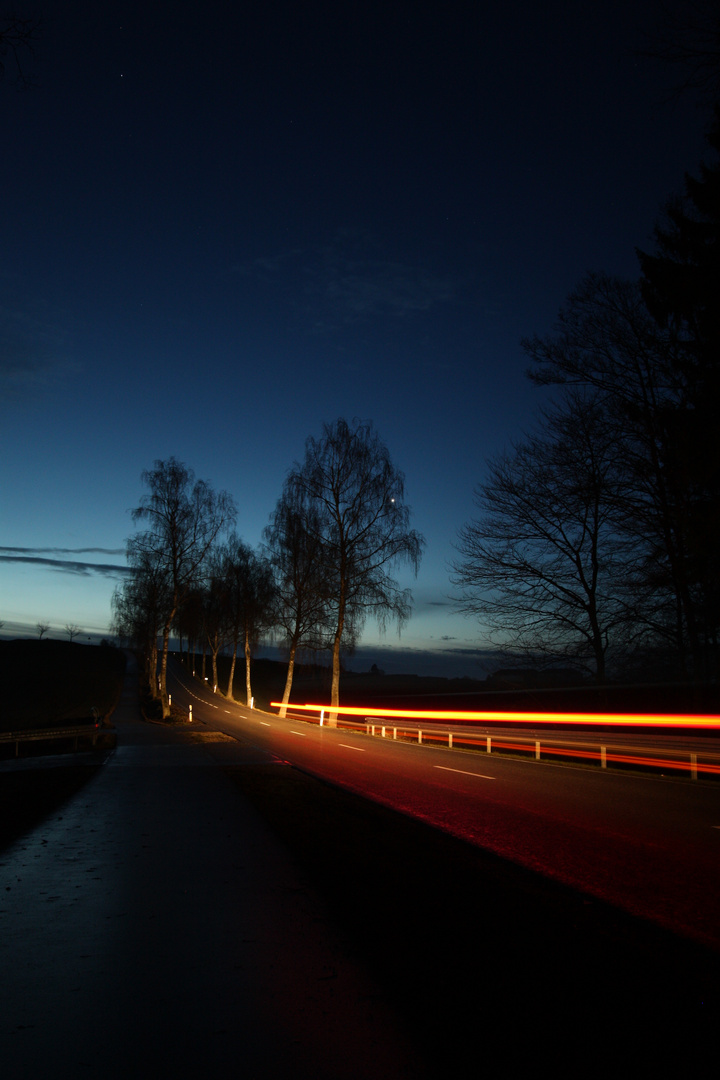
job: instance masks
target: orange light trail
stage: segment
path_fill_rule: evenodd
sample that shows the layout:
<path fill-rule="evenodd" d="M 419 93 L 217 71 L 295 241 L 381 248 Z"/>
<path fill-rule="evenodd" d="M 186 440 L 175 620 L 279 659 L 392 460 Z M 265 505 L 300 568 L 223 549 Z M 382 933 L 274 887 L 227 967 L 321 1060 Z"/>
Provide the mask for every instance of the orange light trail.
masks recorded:
<path fill-rule="evenodd" d="M 720 729 L 720 715 L 668 715 L 632 714 L 530 712 L 470 711 L 444 711 L 422 710 L 417 711 L 381 708 L 353 707 L 342 706 L 334 708 L 326 704 L 286 705 L 290 711 L 326 712 L 335 715 L 361 716 L 373 719 L 384 718 L 427 720 L 443 723 L 450 721 L 469 722 L 493 722 L 543 724 L 576 724 L 609 726 L 680 727 L 711 729 Z M 271 702 L 271 707 L 281 708 L 283 703 Z"/>

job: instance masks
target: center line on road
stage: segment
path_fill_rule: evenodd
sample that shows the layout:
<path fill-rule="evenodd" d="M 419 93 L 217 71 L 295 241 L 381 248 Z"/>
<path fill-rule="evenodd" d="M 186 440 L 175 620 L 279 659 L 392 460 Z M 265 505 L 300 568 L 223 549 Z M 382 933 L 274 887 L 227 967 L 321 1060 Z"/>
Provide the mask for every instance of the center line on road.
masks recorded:
<path fill-rule="evenodd" d="M 365 752 L 365 748 L 361 748 L 349 745 L 350 744 L 338 744 L 339 746 L 350 749 L 355 750 L 359 752 Z"/>
<path fill-rule="evenodd" d="M 473 772 L 436 765 L 432 767 L 442 770 L 485 779 L 496 779 L 496 777 L 485 775 L 487 774 L 480 774 Z"/>

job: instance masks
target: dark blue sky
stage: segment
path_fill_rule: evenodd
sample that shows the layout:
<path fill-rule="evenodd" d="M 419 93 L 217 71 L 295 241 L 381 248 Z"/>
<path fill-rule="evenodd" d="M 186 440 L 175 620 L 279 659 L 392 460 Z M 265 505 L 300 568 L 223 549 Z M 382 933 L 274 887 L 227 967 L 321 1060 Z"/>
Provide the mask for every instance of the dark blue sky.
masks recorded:
<path fill-rule="evenodd" d="M 472 495 L 487 460 L 530 426 L 542 393 L 525 381 L 521 337 L 548 332 L 568 292 L 591 270 L 636 275 L 635 245 L 646 246 L 661 205 L 702 158 L 705 115 L 690 98 L 667 102 L 671 73 L 635 54 L 642 33 L 655 27 L 656 3 L 609 1 L 587 10 L 575 2 L 517 3 L 356 4 L 56 2 L 45 6 L 43 35 L 29 64 L 38 86 L 19 93 L 8 76 L 0 88 L 3 206 L 0 312 L 0 617 L 9 629 L 41 620 L 103 631 L 140 487 L 140 472 L 173 454 L 239 502 L 238 531 L 257 544 L 290 465 L 302 456 L 306 438 L 340 415 L 372 420 L 406 477 L 408 500 L 428 547 L 414 591 L 417 611 L 400 640 L 390 630 L 381 660 L 385 668 L 474 674 L 483 629 L 453 612 L 447 566 L 458 529 L 473 513 Z M 368 624 L 366 649 L 379 640 Z"/>

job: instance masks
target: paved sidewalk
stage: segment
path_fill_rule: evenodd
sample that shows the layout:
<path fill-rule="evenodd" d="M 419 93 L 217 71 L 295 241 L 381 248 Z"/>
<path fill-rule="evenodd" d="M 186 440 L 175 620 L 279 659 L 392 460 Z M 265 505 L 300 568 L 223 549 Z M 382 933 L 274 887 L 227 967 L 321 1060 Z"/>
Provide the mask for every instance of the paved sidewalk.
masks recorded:
<path fill-rule="evenodd" d="M 223 774 L 220 765 L 233 763 L 259 768 L 285 768 L 267 754 L 239 742 L 189 742 L 187 734 L 143 722 L 138 711 L 135 673 L 131 671 L 113 720 L 118 732 L 118 748 L 77 796 L 0 855 L 0 1072 L 4 1080 L 85 1077 L 201 1077 L 291 1078 L 420 1077 L 424 1070 L 404 1038 L 383 994 L 344 945 L 317 896 L 259 816 Z"/>

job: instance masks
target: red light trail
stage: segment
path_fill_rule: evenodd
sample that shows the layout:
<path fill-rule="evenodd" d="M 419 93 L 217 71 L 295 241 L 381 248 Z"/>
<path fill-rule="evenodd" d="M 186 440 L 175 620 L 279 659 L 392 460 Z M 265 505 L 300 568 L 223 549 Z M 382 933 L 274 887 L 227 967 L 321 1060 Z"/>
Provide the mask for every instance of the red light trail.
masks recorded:
<path fill-rule="evenodd" d="M 491 722 L 558 725 L 573 724 L 627 727 L 683 727 L 708 730 L 720 729 L 720 715 L 670 715 L 536 712 L 467 711 L 402 710 L 396 709 L 340 706 L 336 709 L 323 704 L 286 705 L 290 711 L 304 711 L 338 715 L 361 716 L 373 719 L 382 718 L 429 720 L 440 723 L 455 722 L 471 722 L 478 723 Z M 283 703 L 271 702 L 271 707 L 281 708 Z"/>

